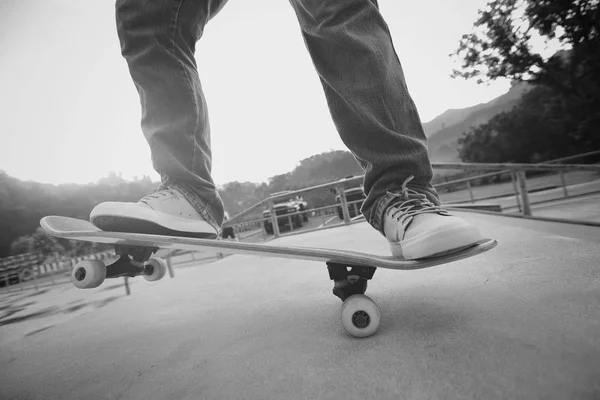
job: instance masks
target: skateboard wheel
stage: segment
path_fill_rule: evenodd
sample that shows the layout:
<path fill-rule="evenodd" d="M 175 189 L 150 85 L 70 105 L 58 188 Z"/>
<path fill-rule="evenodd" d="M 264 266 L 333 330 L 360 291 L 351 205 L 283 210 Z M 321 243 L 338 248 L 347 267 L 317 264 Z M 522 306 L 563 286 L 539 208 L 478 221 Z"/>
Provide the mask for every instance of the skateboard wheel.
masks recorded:
<path fill-rule="evenodd" d="M 166 262 L 162 259 L 158 258 L 151 258 L 146 262 L 145 268 L 148 273 L 143 276 L 148 281 L 157 281 L 161 279 L 165 276 L 167 268 Z"/>
<path fill-rule="evenodd" d="M 342 305 L 341 312 L 342 325 L 349 334 L 355 337 L 368 337 L 376 332 L 380 323 L 380 313 L 376 304 L 368 296 L 357 294 L 347 298 Z"/>
<path fill-rule="evenodd" d="M 73 270 L 70 277 L 72 282 L 76 287 L 81 289 L 94 288 L 100 286 L 106 277 L 106 265 L 100 260 L 85 260 L 78 263 Z"/>

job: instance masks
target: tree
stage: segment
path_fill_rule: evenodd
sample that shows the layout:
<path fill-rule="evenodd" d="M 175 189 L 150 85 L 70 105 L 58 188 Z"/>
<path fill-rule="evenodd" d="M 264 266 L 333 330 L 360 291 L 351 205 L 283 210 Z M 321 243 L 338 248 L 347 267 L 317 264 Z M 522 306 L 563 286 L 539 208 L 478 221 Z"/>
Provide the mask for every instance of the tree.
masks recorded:
<path fill-rule="evenodd" d="M 453 70 L 453 77 L 476 78 L 481 82 L 504 78 L 549 86 L 561 92 L 585 97 L 585 86 L 583 82 L 589 79 L 598 83 L 600 59 L 600 15 L 598 9 L 599 0 L 493 0 L 488 3 L 485 10 L 479 10 L 479 19 L 474 23 L 475 32 L 463 35 L 458 48 L 452 55 L 462 61 L 461 70 Z M 554 40 L 564 50 L 546 58 L 539 52 L 534 52 L 534 42 L 536 38 L 542 38 L 547 43 Z"/>
<path fill-rule="evenodd" d="M 579 122 L 578 110 L 573 110 L 563 103 L 564 98 L 550 89 L 539 85 L 524 95 L 519 105 L 508 112 L 499 114 L 486 123 L 474 128 L 459 139 L 459 156 L 465 162 L 512 162 L 535 163 L 568 155 L 585 152 L 592 148 L 600 148 L 600 138 L 596 135 L 580 135 L 577 129 Z"/>
<path fill-rule="evenodd" d="M 41 228 L 37 228 L 34 234 L 19 237 L 11 243 L 11 252 L 14 254 L 29 253 L 35 253 L 42 254 L 47 256 L 56 253 L 65 253 L 65 248 L 58 241 L 56 238 L 48 234 Z"/>
<path fill-rule="evenodd" d="M 452 76 L 468 79 L 476 79 L 481 83 L 501 78 L 532 83 L 536 88 L 526 95 L 517 108 L 496 118 L 466 134 L 460 141 L 460 156 L 464 161 L 483 160 L 534 162 L 538 158 L 545 159 L 567 155 L 600 147 L 600 141 L 596 132 L 600 122 L 600 23 L 599 0 L 493 0 L 481 11 L 474 25 L 474 32 L 463 36 L 457 50 L 452 55 L 461 61 L 461 69 L 453 71 Z M 547 43 L 554 40 L 562 49 L 548 58 L 534 50 L 534 43 L 539 37 Z"/>

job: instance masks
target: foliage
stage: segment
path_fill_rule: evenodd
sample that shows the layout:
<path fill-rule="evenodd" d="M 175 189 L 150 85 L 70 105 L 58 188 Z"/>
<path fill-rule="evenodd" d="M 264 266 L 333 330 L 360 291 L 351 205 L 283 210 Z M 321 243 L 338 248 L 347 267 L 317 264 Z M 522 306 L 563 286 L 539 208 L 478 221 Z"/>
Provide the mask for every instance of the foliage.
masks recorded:
<path fill-rule="evenodd" d="M 479 19 L 474 23 L 475 32 L 462 36 L 459 47 L 452 55 L 462 61 L 461 70 L 454 70 L 453 77 L 477 78 L 482 81 L 503 78 L 521 81 L 526 80 L 574 93 L 577 85 L 573 79 L 576 75 L 585 76 L 598 74 L 597 67 L 600 56 L 600 16 L 598 10 L 598 0 L 493 0 L 488 3 L 485 10 L 479 10 Z M 564 53 L 560 52 L 547 59 L 533 49 L 533 41 L 539 36 L 546 42 L 557 41 L 563 49 L 571 51 L 573 63 L 564 63 Z"/>
<path fill-rule="evenodd" d="M 17 245 L 11 251 L 11 243 L 17 238 L 33 234 L 39 226 L 40 219 L 46 215 L 61 215 L 79 218 L 87 219 L 94 206 L 103 201 L 135 201 L 153 191 L 158 186 L 147 177 L 132 182 L 128 182 L 113 174 L 105 181 L 96 184 L 80 185 L 69 184 L 65 185 L 53 185 L 34 182 L 24 182 L 11 177 L 0 170 L 0 257 L 15 254 L 13 251 L 19 251 L 26 245 L 22 243 Z"/>
<path fill-rule="evenodd" d="M 510 111 L 498 115 L 487 123 L 471 130 L 460 141 L 460 156 L 463 161 L 493 162 L 508 161 L 532 162 L 600 148 L 596 130 L 600 122 L 600 17 L 598 0 L 495 0 L 489 2 L 485 10 L 481 11 L 473 33 L 464 35 L 454 56 L 462 60 L 461 70 L 454 70 L 453 77 L 476 78 L 480 82 L 490 81 L 499 78 L 532 82 L 536 88 L 523 97 L 519 105 Z M 534 51 L 534 40 L 540 36 L 546 43 L 555 40 L 563 49 L 546 58 Z"/>
<path fill-rule="evenodd" d="M 37 228 L 37 230 L 32 234 L 20 237 L 11 243 L 11 251 L 13 254 L 28 253 L 36 253 L 46 255 L 50 255 L 54 253 L 62 253 L 66 250 L 58 241 L 58 239 L 48 234 L 41 228 Z"/>
<path fill-rule="evenodd" d="M 94 184 L 82 185 L 50 185 L 33 182 L 23 182 L 0 171 L 0 257 L 34 251 L 48 252 L 57 251 L 70 256 L 76 256 L 105 249 L 97 244 L 52 238 L 41 231 L 38 224 L 42 217 L 48 215 L 60 215 L 87 219 L 94 206 L 104 201 L 117 201 L 134 202 L 155 190 L 158 185 L 147 177 L 133 181 L 126 181 L 114 173 Z M 225 184 L 218 190 L 231 217 L 252 206 L 275 192 L 298 189 L 341 178 L 353 174 L 363 174 L 351 153 L 344 151 L 331 151 L 302 160 L 293 171 L 271 177 L 269 183 L 233 182 Z M 333 202 L 333 197 L 318 193 L 305 196 L 311 208 Z"/>
<path fill-rule="evenodd" d="M 233 216 L 259 202 L 274 193 L 286 190 L 296 190 L 324 183 L 343 178 L 349 175 L 360 175 L 364 173 L 350 152 L 346 151 L 330 151 L 301 160 L 294 170 L 288 173 L 276 175 L 270 178 L 268 183 L 232 182 L 224 185 L 219 191 L 229 214 Z M 332 203 L 332 198 L 322 193 L 309 193 L 303 197 L 311 208 L 323 206 Z"/>

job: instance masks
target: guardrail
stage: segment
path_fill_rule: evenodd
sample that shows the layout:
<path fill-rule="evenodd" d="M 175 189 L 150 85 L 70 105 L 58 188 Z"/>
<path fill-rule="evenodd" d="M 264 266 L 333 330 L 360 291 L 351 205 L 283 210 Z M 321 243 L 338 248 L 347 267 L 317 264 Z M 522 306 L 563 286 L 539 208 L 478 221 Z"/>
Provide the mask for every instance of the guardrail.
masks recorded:
<path fill-rule="evenodd" d="M 298 230 L 300 224 L 294 224 L 295 220 L 301 220 L 308 213 L 310 221 L 320 217 L 324 221 L 321 225 L 301 230 L 304 232 L 357 222 L 351 215 L 360 216 L 359 208 L 364 199 L 348 201 L 345 192 L 346 188 L 357 186 L 363 183 L 363 176 L 353 177 L 269 197 L 236 215 L 227 222 L 228 227 L 233 225 L 236 237 L 240 238 L 242 232 L 251 232 L 240 239 L 247 240 L 262 233 L 262 240 L 267 240 L 268 236 L 265 227 L 265 222 L 270 222 L 275 237 L 281 236 L 280 225 L 288 226 L 291 234 Z M 438 190 L 453 185 L 465 183 L 472 203 L 476 201 L 472 189 L 471 181 L 502 174 L 510 174 L 518 208 L 522 216 L 530 217 L 532 213 L 526 176 L 527 171 L 551 171 L 559 173 L 565 198 L 568 194 L 564 173 L 574 171 L 587 171 L 600 172 L 600 165 L 574 164 L 554 164 L 562 161 L 590 155 L 600 154 L 600 150 L 539 164 L 509 163 L 432 163 L 433 169 L 452 169 L 466 171 L 494 171 L 487 173 L 436 184 Z M 79 261 L 85 257 L 66 260 L 58 260 L 52 263 L 40 263 L 36 255 L 23 255 L 4 260 L 4 264 L 0 263 L 0 279 L 10 291 L 10 279 L 17 274 L 19 282 L 32 281 L 34 288 L 39 289 L 38 279 L 48 277 L 54 285 L 56 276 L 65 275 Z M 338 203 L 277 216 L 275 210 L 275 201 L 291 198 L 314 191 L 335 189 L 340 199 Z M 242 220 L 242 218 L 258 209 L 262 211 L 266 207 L 271 215 L 267 218 L 255 218 L 251 220 Z M 111 252 L 102 252 L 102 255 L 90 255 L 86 258 L 109 257 Z M 565 219 L 539 218 L 548 221 L 565 222 Z M 15 262 L 26 263 L 21 267 L 14 269 Z M 342 213 L 340 220 L 334 217 L 339 215 L 339 208 Z M 332 224 L 333 217 L 340 222 Z M 287 223 L 280 223 L 285 219 Z M 20 285 L 22 290 L 25 285 Z"/>
<path fill-rule="evenodd" d="M 4 287 L 5 291 L 10 292 L 15 288 L 15 290 L 23 290 L 29 288 L 34 288 L 37 292 L 41 287 L 50 286 L 62 283 L 66 283 L 70 281 L 69 276 L 72 269 L 76 263 L 82 260 L 93 259 L 106 259 L 115 257 L 112 251 L 105 251 L 73 258 L 57 258 L 53 261 L 49 262 L 44 262 L 44 257 L 38 254 L 29 256 L 23 255 L 10 257 L 6 259 L 21 259 L 27 262 L 13 263 L 10 268 L 3 268 L 0 272 L 0 286 Z M 0 261 L 0 265 L 4 264 Z M 29 287 L 26 285 L 30 283 Z"/>
<path fill-rule="evenodd" d="M 278 221 L 283 217 L 289 218 L 289 225 L 293 228 L 292 217 L 299 214 L 334 207 L 341 207 L 343 214 L 343 223 L 347 224 L 351 222 L 350 214 L 344 188 L 348 186 L 362 184 L 364 175 L 350 178 L 293 191 L 267 198 L 231 218 L 226 225 L 235 226 L 246 223 L 261 224 L 266 220 L 270 219 L 275 237 L 281 236 Z M 587 171 L 600 172 L 600 165 L 576 164 L 556 164 L 554 163 L 591 155 L 600 154 L 600 150 L 583 154 L 550 161 L 546 163 L 533 164 L 521 163 L 432 163 L 433 169 L 439 169 L 471 171 L 494 171 L 489 173 L 436 184 L 436 190 L 459 183 L 466 183 L 471 201 L 475 201 L 472 189 L 471 181 L 500 174 L 510 174 L 519 210 L 523 216 L 531 216 L 532 212 L 527 183 L 527 171 L 545 171 L 556 172 L 560 174 L 564 196 L 568 195 L 564 174 L 565 172 L 580 171 Z M 276 216 L 275 211 L 275 201 L 290 198 L 314 191 L 336 188 L 340 196 L 340 203 L 315 209 L 309 209 L 304 211 Z M 262 218 L 240 222 L 243 217 L 259 209 L 267 207 L 270 213 L 270 218 Z M 564 222 L 563 218 L 555 220 L 559 222 Z M 548 221 L 552 218 L 543 218 Z"/>

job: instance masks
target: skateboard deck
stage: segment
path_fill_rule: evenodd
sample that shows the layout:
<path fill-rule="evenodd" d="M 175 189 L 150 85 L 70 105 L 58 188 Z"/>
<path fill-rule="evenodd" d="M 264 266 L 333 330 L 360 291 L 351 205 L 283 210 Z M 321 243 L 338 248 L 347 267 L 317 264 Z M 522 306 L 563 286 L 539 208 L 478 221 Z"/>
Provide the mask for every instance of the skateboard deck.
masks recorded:
<path fill-rule="evenodd" d="M 362 266 L 402 270 L 410 270 L 426 268 L 448 263 L 471 257 L 485 252 L 495 247 L 498 243 L 492 239 L 487 239 L 467 248 L 447 254 L 418 260 L 408 260 L 391 256 L 386 256 L 354 251 L 311 247 L 289 246 L 238 242 L 219 240 L 132 233 L 102 231 L 88 221 L 66 217 L 56 216 L 47 216 L 42 219 L 40 223 L 43 229 L 51 235 L 57 237 L 101 243 L 131 246 L 148 247 L 197 251 L 209 249 L 223 253 L 242 254 L 286 258 L 344 264 L 351 266 Z"/>

